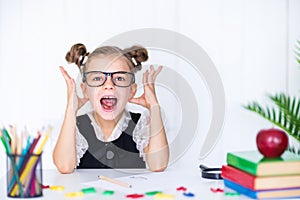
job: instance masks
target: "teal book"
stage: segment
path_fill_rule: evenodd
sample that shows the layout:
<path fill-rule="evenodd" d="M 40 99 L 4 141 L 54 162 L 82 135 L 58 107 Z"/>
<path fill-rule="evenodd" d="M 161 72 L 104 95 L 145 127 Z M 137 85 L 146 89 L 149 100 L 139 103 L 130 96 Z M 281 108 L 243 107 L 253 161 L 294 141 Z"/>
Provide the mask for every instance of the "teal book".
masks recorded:
<path fill-rule="evenodd" d="M 244 195 L 254 199 L 273 199 L 292 198 L 299 198 L 300 196 L 300 187 L 296 188 L 279 189 L 269 190 L 252 190 L 227 179 L 223 179 L 224 183 L 224 184 L 226 187 L 236 191 L 237 192 Z"/>
<path fill-rule="evenodd" d="M 294 175 L 300 175 L 300 155 L 287 151 L 286 151 L 278 158 L 266 158 L 258 151 L 242 151 L 240 152 L 231 152 L 227 153 L 227 164 L 234 167 L 246 172 L 255 176 L 273 176 Z"/>

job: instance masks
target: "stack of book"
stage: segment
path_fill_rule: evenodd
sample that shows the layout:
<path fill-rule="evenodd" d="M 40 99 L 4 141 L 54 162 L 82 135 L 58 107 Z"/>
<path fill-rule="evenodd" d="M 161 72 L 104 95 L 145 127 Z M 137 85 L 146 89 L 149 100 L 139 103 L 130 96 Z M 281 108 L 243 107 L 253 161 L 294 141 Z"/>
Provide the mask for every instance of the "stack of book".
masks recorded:
<path fill-rule="evenodd" d="M 300 155 L 295 154 L 287 151 L 282 154 L 280 158 L 265 158 L 257 151 L 245 151 L 243 152 L 235 152 L 227 153 L 227 165 L 222 166 L 222 176 L 225 186 L 247 196 L 255 199 L 272 198 L 289 198 L 300 197 Z"/>

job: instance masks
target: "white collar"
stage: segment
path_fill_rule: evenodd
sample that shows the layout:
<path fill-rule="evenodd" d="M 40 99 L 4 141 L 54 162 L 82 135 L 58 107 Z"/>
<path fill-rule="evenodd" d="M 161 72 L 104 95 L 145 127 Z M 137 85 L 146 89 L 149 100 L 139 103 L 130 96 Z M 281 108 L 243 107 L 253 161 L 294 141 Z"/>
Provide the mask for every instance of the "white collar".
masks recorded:
<path fill-rule="evenodd" d="M 91 120 L 91 124 L 94 128 L 95 133 L 97 138 L 98 139 L 104 142 L 108 142 L 113 141 L 120 137 L 120 136 L 125 129 L 127 128 L 129 121 L 131 118 L 130 114 L 127 109 L 125 109 L 120 119 L 114 129 L 112 133 L 107 140 L 104 139 L 104 135 L 102 131 L 100 126 L 97 124 L 92 112 L 87 113 L 89 117 Z"/>

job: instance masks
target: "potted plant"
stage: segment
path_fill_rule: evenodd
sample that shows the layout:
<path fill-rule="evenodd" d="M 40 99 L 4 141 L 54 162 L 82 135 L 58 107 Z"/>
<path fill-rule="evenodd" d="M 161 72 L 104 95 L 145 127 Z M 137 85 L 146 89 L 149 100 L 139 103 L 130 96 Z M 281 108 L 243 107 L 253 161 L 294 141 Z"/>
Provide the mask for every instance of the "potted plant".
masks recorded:
<path fill-rule="evenodd" d="M 281 92 L 277 94 L 273 95 L 269 94 L 267 96 L 273 104 L 272 106 L 264 106 L 260 105 L 256 100 L 252 102 L 247 105 L 243 106 L 246 109 L 254 112 L 258 114 L 262 117 L 271 122 L 271 123 L 285 131 L 285 132 L 296 140 L 300 147 L 300 99 Z M 295 52 L 297 62 L 300 64 L 300 41 L 297 40 Z M 300 148 L 293 147 L 289 146 L 288 150 L 298 154 L 300 154 Z"/>

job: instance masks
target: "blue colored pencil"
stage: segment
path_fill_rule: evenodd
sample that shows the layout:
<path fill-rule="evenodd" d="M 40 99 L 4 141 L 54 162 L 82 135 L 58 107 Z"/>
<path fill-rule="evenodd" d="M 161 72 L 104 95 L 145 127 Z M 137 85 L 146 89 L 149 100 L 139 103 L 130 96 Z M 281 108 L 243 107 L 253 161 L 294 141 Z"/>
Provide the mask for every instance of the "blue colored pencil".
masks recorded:
<path fill-rule="evenodd" d="M 25 154 L 26 156 L 28 152 L 29 154 L 29 149 L 31 144 L 30 143 L 30 135 L 27 139 L 27 142 L 25 147 L 22 151 L 22 153 L 19 161 L 18 163 L 18 167 L 17 165 L 18 170 L 21 169 L 23 162 L 25 158 Z"/>

